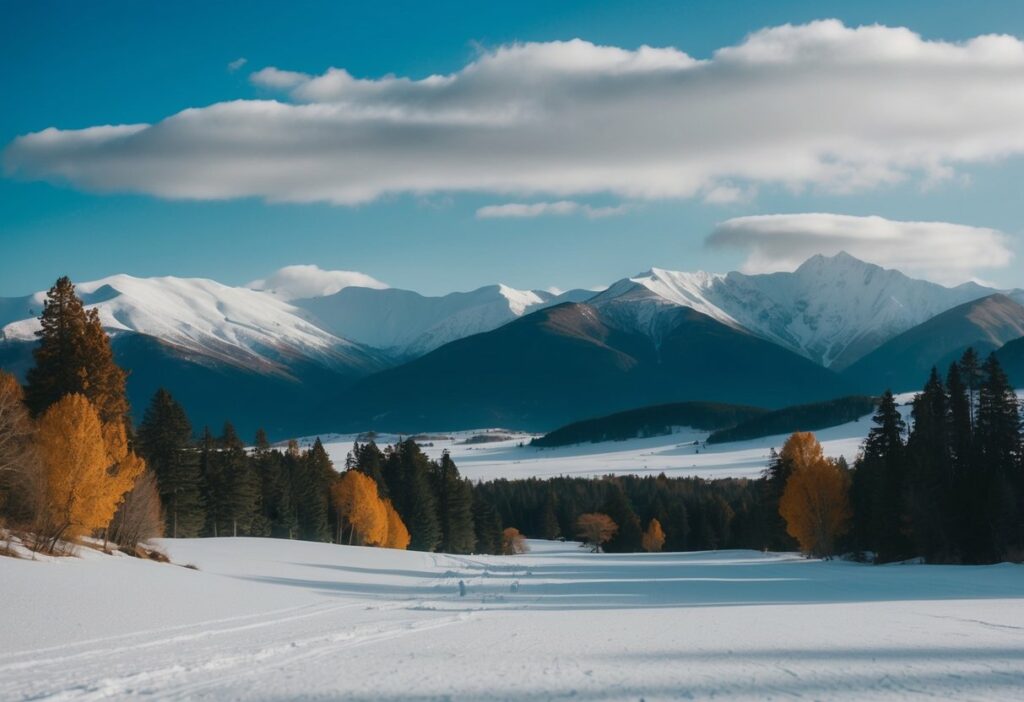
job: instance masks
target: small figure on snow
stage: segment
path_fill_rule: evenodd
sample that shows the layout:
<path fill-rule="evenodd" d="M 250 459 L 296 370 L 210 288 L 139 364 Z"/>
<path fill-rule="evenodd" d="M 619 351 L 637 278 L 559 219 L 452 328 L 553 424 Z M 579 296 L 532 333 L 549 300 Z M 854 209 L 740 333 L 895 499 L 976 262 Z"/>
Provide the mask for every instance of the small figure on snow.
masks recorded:
<path fill-rule="evenodd" d="M 511 583 L 510 589 L 512 593 L 517 593 L 519 589 L 519 582 L 520 581 L 516 580 Z"/>
<path fill-rule="evenodd" d="M 464 597 L 466 594 L 466 586 L 465 581 L 461 580 L 458 582 L 459 594 L 460 597 Z"/>

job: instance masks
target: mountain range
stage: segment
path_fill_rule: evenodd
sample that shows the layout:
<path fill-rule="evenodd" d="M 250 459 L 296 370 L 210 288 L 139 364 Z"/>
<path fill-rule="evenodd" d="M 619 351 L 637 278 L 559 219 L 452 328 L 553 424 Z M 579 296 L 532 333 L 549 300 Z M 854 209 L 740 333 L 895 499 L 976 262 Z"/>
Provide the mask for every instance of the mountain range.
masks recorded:
<path fill-rule="evenodd" d="M 757 275 L 677 272 L 657 268 L 614 282 L 602 291 L 574 290 L 558 293 L 497 285 L 436 297 L 392 288 L 351 285 L 309 297 L 282 296 L 271 289 L 227 286 L 212 280 L 118 275 L 76 286 L 86 305 L 97 308 L 120 363 L 130 370 L 129 397 L 138 417 L 154 390 L 163 384 L 181 400 L 198 428 L 231 419 L 247 434 L 262 424 L 276 437 L 341 429 L 414 431 L 499 425 L 540 430 L 592 416 L 657 402 L 700 401 L 734 402 L 770 408 L 834 398 L 847 393 L 919 388 L 932 363 L 945 364 L 970 344 L 987 353 L 1024 336 L 1024 290 L 1002 291 L 971 283 L 949 288 L 841 255 L 812 257 L 792 272 Z M 0 300 L 0 365 L 22 376 L 29 366 L 45 292 Z"/>

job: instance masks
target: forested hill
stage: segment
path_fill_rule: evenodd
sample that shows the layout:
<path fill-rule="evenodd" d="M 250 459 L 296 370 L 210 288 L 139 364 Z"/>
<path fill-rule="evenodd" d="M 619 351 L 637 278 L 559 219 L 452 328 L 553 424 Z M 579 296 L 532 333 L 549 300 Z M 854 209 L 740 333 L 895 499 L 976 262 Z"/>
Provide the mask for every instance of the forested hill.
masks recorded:
<path fill-rule="evenodd" d="M 604 416 L 571 423 L 533 440 L 534 446 L 551 447 L 582 443 L 593 443 L 612 440 L 619 441 L 639 437 L 669 434 L 673 427 L 685 426 L 710 431 L 732 427 L 767 413 L 764 409 L 749 406 L 703 402 L 680 402 L 638 408 Z"/>
<path fill-rule="evenodd" d="M 865 396 L 849 396 L 828 401 L 790 407 L 754 416 L 734 426 L 714 431 L 707 440 L 708 443 L 724 443 L 780 434 L 787 434 L 798 431 L 815 431 L 850 422 L 872 413 L 877 405 L 877 398 Z"/>

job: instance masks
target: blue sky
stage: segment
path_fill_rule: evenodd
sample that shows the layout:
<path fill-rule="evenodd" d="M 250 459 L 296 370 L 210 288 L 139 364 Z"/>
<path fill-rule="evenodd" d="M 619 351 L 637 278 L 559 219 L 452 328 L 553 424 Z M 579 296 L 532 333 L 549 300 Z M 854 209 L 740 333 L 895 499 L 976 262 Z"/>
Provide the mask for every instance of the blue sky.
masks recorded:
<path fill-rule="evenodd" d="M 716 204 L 701 194 L 658 196 L 617 191 L 523 192 L 439 186 L 427 192 L 383 192 L 356 204 L 269 202 L 261 195 L 197 201 L 144 193 L 98 192 L 91 185 L 13 173 L 0 181 L 0 296 L 17 295 L 46 287 L 60 274 L 86 281 L 114 273 L 211 277 L 229 284 L 242 284 L 288 264 L 311 263 L 326 269 L 360 270 L 393 285 L 435 294 L 499 281 L 522 288 L 595 286 L 649 268 L 726 270 L 750 264 L 750 248 L 709 248 L 704 241 L 720 221 L 751 215 L 818 212 L 966 225 L 1001 231 L 1003 244 L 1017 259 L 979 268 L 971 274 L 1002 285 L 1024 286 L 1022 159 L 1017 153 L 992 158 L 984 155 L 953 164 L 954 173 L 933 183 L 921 175 L 854 188 L 827 188 L 737 177 L 727 181 L 745 193 L 734 201 Z M 155 123 L 180 111 L 226 101 L 288 98 L 251 82 L 252 72 L 270 66 L 317 76 L 334 65 L 359 78 L 378 79 L 388 74 L 413 78 L 455 73 L 487 51 L 518 42 L 549 42 L 576 38 L 632 51 L 643 45 L 677 48 L 695 59 L 709 59 L 717 48 L 739 45 L 751 31 L 836 17 L 849 27 L 875 23 L 908 28 L 925 40 L 965 41 L 982 34 L 1005 33 L 1024 38 L 1024 6 L 1013 2 L 718 3 L 517 2 L 513 3 L 289 3 L 287 12 L 276 3 L 142 3 L 8 2 L 0 6 L 0 62 L 5 68 L 5 107 L 0 112 L 0 145 L 52 126 L 67 131 L 109 124 Z M 480 218 L 478 209 L 506 203 L 568 202 L 591 208 L 624 207 L 616 216 L 557 215 L 522 218 Z M 242 56 L 247 64 L 232 72 L 227 65 Z"/>

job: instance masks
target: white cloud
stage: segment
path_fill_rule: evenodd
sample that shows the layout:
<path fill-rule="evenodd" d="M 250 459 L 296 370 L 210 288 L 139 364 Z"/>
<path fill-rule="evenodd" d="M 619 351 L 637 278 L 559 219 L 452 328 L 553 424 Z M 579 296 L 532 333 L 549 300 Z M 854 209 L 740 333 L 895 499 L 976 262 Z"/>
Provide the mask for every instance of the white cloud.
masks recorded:
<path fill-rule="evenodd" d="M 233 73 L 237 71 L 246 65 L 249 61 L 244 57 L 240 57 L 232 61 L 227 64 L 228 71 Z"/>
<path fill-rule="evenodd" d="M 249 75 L 249 79 L 251 83 L 260 87 L 282 90 L 294 88 L 310 80 L 310 75 L 299 72 L 281 70 L 274 67 L 266 67 Z"/>
<path fill-rule="evenodd" d="M 509 203 L 498 205 L 490 205 L 479 208 L 476 212 L 476 217 L 482 219 L 509 218 L 531 218 L 543 216 L 562 216 L 580 214 L 592 219 L 603 218 L 623 214 L 629 210 L 626 205 L 599 207 L 564 200 L 555 202 L 521 203 Z"/>
<path fill-rule="evenodd" d="M 169 198 L 219 199 L 254 196 L 276 201 L 356 204 L 394 193 L 430 194 L 466 191 L 561 199 L 605 193 L 628 199 L 705 197 L 712 202 L 733 202 L 764 184 L 847 192 L 914 179 L 926 185 L 956 176 L 958 167 L 1024 153 L 1024 42 L 1009 36 L 981 36 L 962 43 L 927 41 L 907 29 L 873 26 L 853 28 L 828 20 L 763 29 L 701 62 L 674 48 L 623 49 L 580 41 L 516 44 L 487 51 L 457 72 L 418 79 L 396 76 L 362 80 L 337 67 L 317 76 L 269 67 L 251 75 L 253 84 L 282 92 L 280 100 L 239 100 L 186 110 L 151 125 L 133 125 L 124 131 L 48 130 L 17 138 L 4 153 L 7 172 L 25 178 L 64 180 L 88 190 L 142 192 Z"/>
<path fill-rule="evenodd" d="M 359 272 L 334 270 L 324 270 L 315 265 L 292 265 L 281 268 L 266 278 L 250 282 L 246 287 L 271 293 L 285 300 L 331 295 L 346 287 L 363 287 L 383 289 L 389 286 L 370 276 Z"/>
<path fill-rule="evenodd" d="M 945 284 L 961 283 L 976 278 L 977 270 L 1007 267 L 1013 258 L 1007 235 L 997 230 L 943 222 L 894 221 L 875 216 L 862 217 L 823 213 L 805 213 L 739 217 L 720 223 L 706 241 L 712 247 L 733 247 L 748 250 L 748 255 L 742 267 L 743 272 L 758 273 L 794 269 L 813 254 L 832 255 L 844 251 L 857 258 Z"/>

